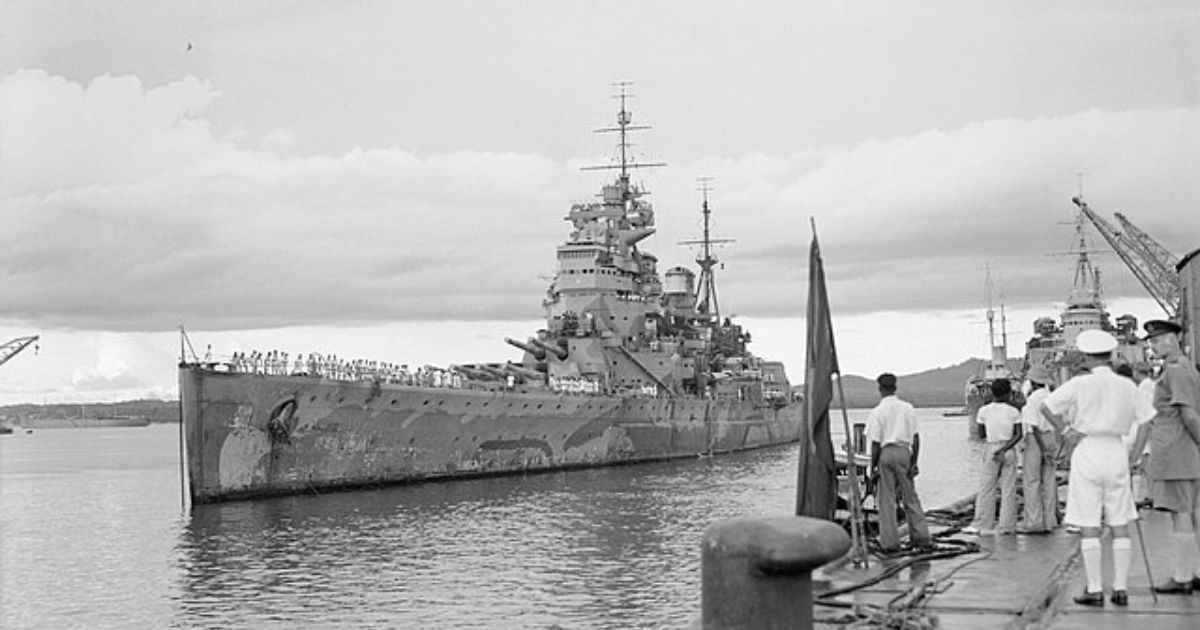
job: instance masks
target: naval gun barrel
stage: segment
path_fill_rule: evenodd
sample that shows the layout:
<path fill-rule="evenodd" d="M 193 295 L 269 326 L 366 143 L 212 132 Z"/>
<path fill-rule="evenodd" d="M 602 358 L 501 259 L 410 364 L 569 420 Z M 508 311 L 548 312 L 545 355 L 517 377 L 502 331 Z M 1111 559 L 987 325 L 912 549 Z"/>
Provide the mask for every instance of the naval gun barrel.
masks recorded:
<path fill-rule="evenodd" d="M 470 378 L 478 380 L 495 380 L 495 375 L 480 370 L 473 367 L 459 366 L 451 366 L 452 369 L 461 373 Z"/>
<path fill-rule="evenodd" d="M 501 367 L 486 364 L 482 364 L 477 366 L 483 373 L 491 375 L 493 378 L 503 380 L 508 377 L 508 373 Z"/>
<path fill-rule="evenodd" d="M 568 351 L 564 348 L 559 347 L 555 345 L 551 345 L 539 339 L 531 338 L 530 341 L 535 345 L 545 351 L 553 355 L 560 360 L 565 360 L 568 355 Z"/>
<path fill-rule="evenodd" d="M 505 342 L 515 347 L 531 354 L 537 361 L 541 361 L 545 360 L 546 354 L 545 350 L 537 346 L 531 344 L 525 343 L 506 337 Z"/>
<path fill-rule="evenodd" d="M 506 371 L 514 374 L 528 380 L 542 381 L 545 376 L 542 372 L 511 363 L 506 363 L 503 367 Z"/>

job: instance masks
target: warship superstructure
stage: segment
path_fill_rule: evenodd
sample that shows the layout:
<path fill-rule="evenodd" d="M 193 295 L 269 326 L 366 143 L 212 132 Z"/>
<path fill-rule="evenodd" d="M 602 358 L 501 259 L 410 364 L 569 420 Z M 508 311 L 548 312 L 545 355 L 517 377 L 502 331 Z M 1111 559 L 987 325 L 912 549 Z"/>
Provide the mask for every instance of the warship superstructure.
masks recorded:
<path fill-rule="evenodd" d="M 567 240 L 557 248 L 557 269 L 543 302 L 547 326 L 524 340 L 506 339 L 522 353 L 518 362 L 464 364 L 417 377 L 393 364 L 331 362 L 315 355 L 293 363 L 279 356 L 225 361 L 180 358 L 179 379 L 190 494 L 193 503 L 420 481 L 631 463 L 738 451 L 796 441 L 800 436 L 803 405 L 794 400 L 782 363 L 763 360 L 747 350 L 751 334 L 721 315 L 717 305 L 707 192 L 702 205 L 704 229 L 698 261 L 699 277 L 689 268 L 673 267 L 660 276 L 657 257 L 640 247 L 655 231 L 655 215 L 645 189 L 631 181 L 630 171 L 641 166 L 628 156 L 627 133 L 636 130 L 622 89 L 616 127 L 598 131 L 619 133 L 619 159 L 603 168 L 617 171 L 596 200 L 572 205 L 565 219 L 572 225 Z"/>
<path fill-rule="evenodd" d="M 1026 373 L 1035 365 L 1042 365 L 1062 383 L 1070 377 L 1076 358 L 1072 352 L 1075 348 L 1075 339 L 1083 330 L 1098 329 L 1114 335 L 1118 341 L 1118 347 L 1114 354 L 1114 363 L 1136 363 L 1146 359 L 1144 344 L 1138 339 L 1138 321 L 1133 315 L 1121 315 L 1114 320 L 1107 309 L 1103 296 L 1100 271 L 1091 261 L 1085 229 L 1086 215 L 1081 211 L 1076 214 L 1075 229 L 1075 266 L 1073 283 L 1058 321 L 1049 316 L 1039 317 L 1033 322 L 1033 335 L 1026 343 L 1024 365 Z"/>

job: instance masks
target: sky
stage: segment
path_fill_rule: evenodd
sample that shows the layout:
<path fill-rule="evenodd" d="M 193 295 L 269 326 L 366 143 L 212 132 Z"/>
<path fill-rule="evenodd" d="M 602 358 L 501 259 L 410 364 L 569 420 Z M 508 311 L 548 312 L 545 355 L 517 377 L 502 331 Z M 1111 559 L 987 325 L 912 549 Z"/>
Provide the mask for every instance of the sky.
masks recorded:
<path fill-rule="evenodd" d="M 948 0 L 760 2 L 744 7 L 702 0 L 645 2 L 427 0 L 331 2 L 160 0 L 0 1 L 0 337 L 41 336 L 40 342 L 0 367 L 0 403 L 174 398 L 183 326 L 195 351 L 281 350 L 422 365 L 518 359 L 502 337 L 524 338 L 538 328 L 555 249 L 568 235 L 567 210 L 597 193 L 607 175 L 579 167 L 612 163 L 615 137 L 592 132 L 615 124 L 617 82 L 628 82 L 634 123 L 652 127 L 633 136 L 633 158 L 668 165 L 635 172 L 655 207 L 658 233 L 640 244 L 668 267 L 691 263 L 697 252 L 677 243 L 699 236 L 700 178 L 708 177 L 715 235 L 734 240 L 719 250 L 718 294 L 722 310 L 750 328 L 756 354 L 784 361 L 794 383 L 803 379 L 808 252 L 815 224 L 824 259 L 841 369 L 846 374 L 913 373 L 989 354 L 985 308 L 1003 304 L 1011 356 L 1020 356 L 1035 317 L 1058 314 L 1072 282 L 1076 194 L 1109 221 L 1118 211 L 1178 256 L 1200 248 L 1200 8 L 1190 1 L 958 2 Z M 1095 254 L 1112 314 L 1158 317 L 1162 313 L 1112 251 Z M 1089 247 L 1108 249 L 1092 231 Z"/>

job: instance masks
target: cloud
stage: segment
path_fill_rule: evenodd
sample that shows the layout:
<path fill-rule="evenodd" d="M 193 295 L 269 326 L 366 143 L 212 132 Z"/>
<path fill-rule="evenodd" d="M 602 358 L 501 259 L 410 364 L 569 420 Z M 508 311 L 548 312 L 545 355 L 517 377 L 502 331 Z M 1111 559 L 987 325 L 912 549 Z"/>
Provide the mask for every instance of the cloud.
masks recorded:
<path fill-rule="evenodd" d="M 1120 211 L 1170 250 L 1182 254 L 1200 246 L 1200 224 L 1191 216 L 1200 201 L 1200 183 L 1191 175 L 1200 165 L 1200 109 L 1161 111 L 1106 112 L 1094 110 L 1057 118 L 993 120 L 916 136 L 770 160 L 755 156 L 738 162 L 708 165 L 718 184 L 726 234 L 742 240 L 728 258 L 735 267 L 726 286 L 757 314 L 787 315 L 803 311 L 803 262 L 811 234 L 807 219 L 816 219 L 832 295 L 847 312 L 860 313 L 891 309 L 911 311 L 978 307 L 983 302 L 985 267 L 993 270 L 1012 305 L 1037 305 L 1062 300 L 1070 286 L 1073 258 L 1049 256 L 1070 251 L 1076 240 L 1072 225 L 1079 172 L 1092 207 L 1112 222 L 1112 212 Z M 1114 256 L 1099 257 L 1109 276 L 1130 274 Z M 1115 295 L 1143 295 L 1141 288 L 1125 283 Z M 1089 247 L 1108 248 L 1089 224 Z"/>
<path fill-rule="evenodd" d="M 556 246 L 567 234 L 566 209 L 597 189 L 597 177 L 576 173 L 577 160 L 564 163 L 537 155 L 471 151 L 422 156 L 398 147 L 351 150 L 337 155 L 290 155 L 297 132 L 283 129 L 218 138 L 205 117 L 221 93 L 207 82 L 190 76 L 155 88 L 134 77 L 98 76 L 85 86 L 38 71 L 19 71 L 0 80 L 0 100 L 13 103 L 3 120 L 1 201 L 8 224 L 0 236 L 0 276 L 8 289 L 0 317 L 94 330 L 244 329 L 310 325 L 354 325 L 406 320 L 515 320 L 537 315 Z M 696 175 L 716 176 L 713 198 L 720 234 L 738 241 L 721 251 L 722 304 L 742 315 L 766 317 L 801 314 L 810 217 L 815 217 L 826 256 L 832 298 L 848 313 L 980 306 L 985 265 L 996 267 L 1013 302 L 1044 304 L 1064 297 L 1071 267 L 1045 256 L 1071 246 L 1071 197 L 1079 170 L 1097 210 L 1121 210 L 1176 253 L 1193 249 L 1199 240 L 1190 213 L 1200 199 L 1196 137 L 1200 111 L 1175 109 L 1162 111 L 1088 111 L 1054 118 L 993 120 L 897 139 L 783 155 L 716 156 L 651 174 L 661 233 L 647 245 L 670 267 L 689 258 L 674 243 L 697 235 Z"/>

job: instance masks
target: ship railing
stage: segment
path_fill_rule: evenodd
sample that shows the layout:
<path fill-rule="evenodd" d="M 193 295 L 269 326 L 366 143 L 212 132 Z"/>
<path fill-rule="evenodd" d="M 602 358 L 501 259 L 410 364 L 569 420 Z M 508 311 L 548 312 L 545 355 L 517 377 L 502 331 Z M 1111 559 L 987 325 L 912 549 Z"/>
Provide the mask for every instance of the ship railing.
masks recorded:
<path fill-rule="evenodd" d="M 306 377 L 345 381 L 372 381 L 380 383 L 427 387 L 462 388 L 467 380 L 466 376 L 456 370 L 428 365 L 409 370 L 409 365 L 361 359 L 349 360 L 340 358 L 335 355 L 321 355 L 313 352 L 305 359 L 304 355 L 298 355 L 291 361 L 287 353 L 275 351 L 265 353 L 254 352 L 237 352 L 223 360 L 215 360 L 206 355 L 205 360 L 184 365 L 200 365 L 208 369 L 238 373 Z"/>

